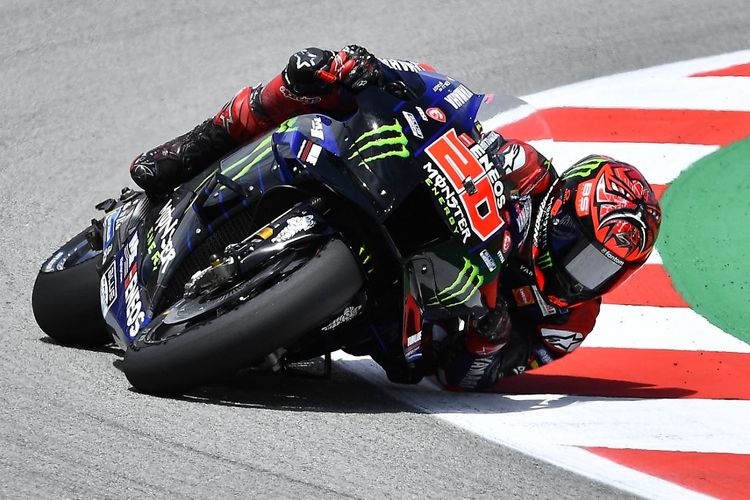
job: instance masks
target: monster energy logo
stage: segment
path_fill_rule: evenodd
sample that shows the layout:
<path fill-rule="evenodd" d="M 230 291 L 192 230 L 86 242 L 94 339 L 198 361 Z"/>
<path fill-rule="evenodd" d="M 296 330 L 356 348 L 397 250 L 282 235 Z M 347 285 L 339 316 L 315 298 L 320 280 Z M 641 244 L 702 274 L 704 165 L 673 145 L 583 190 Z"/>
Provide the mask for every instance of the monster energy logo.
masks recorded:
<path fill-rule="evenodd" d="M 536 259 L 536 264 L 540 269 L 544 269 L 552 267 L 552 260 L 549 250 Z"/>
<path fill-rule="evenodd" d="M 444 289 L 437 294 L 437 298 L 427 305 L 433 306 L 440 304 L 446 307 L 454 307 L 467 302 L 482 285 L 484 281 L 483 277 L 479 275 L 479 267 L 471 263 L 468 259 L 464 258 L 464 266 L 454 282 L 448 287 Z"/>
<path fill-rule="evenodd" d="M 569 179 L 573 177 L 580 177 L 585 178 L 589 176 L 593 172 L 601 166 L 607 160 L 601 159 L 597 159 L 595 158 L 580 164 L 575 165 L 569 170 L 563 174 L 562 179 L 565 180 Z"/>
<path fill-rule="evenodd" d="M 358 153 L 362 155 L 363 160 L 366 164 L 374 161 L 393 156 L 404 158 L 408 158 L 410 154 L 406 146 L 408 142 L 401 126 L 396 120 L 393 125 L 383 125 L 373 130 L 364 133 L 352 144 L 351 148 L 355 150 L 348 159 L 353 159 Z"/>

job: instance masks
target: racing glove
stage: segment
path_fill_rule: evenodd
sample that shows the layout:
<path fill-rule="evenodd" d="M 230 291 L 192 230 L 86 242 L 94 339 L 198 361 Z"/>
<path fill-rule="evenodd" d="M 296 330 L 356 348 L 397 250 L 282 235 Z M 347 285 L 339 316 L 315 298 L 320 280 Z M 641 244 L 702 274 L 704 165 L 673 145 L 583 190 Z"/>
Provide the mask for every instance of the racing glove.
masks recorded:
<path fill-rule="evenodd" d="M 381 75 L 380 67 L 377 58 L 366 49 L 356 45 L 348 45 L 338 52 L 333 58 L 329 67 L 325 69 L 318 71 L 317 77 L 331 83 L 335 82 L 339 83 L 353 92 L 361 90 L 369 84 L 378 81 Z"/>
<path fill-rule="evenodd" d="M 501 375 L 501 371 L 504 366 L 502 353 L 511 338 L 512 327 L 507 305 L 503 300 L 498 300 L 496 306 L 472 325 L 464 335 L 455 334 L 445 341 L 438 355 L 437 378 L 443 385 L 451 389 L 481 390 L 491 387 Z"/>

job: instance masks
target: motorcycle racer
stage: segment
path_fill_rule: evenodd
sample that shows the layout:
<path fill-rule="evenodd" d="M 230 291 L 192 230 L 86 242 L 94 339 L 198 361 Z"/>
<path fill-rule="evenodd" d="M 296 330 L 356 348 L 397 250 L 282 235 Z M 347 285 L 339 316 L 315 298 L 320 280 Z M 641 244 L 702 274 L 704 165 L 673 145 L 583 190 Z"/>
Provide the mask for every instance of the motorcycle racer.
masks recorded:
<path fill-rule="evenodd" d="M 483 136 L 492 160 L 513 194 L 507 209 L 516 211 L 513 231 L 505 233 L 510 252 L 500 279 L 481 288 L 489 313 L 468 326 L 466 334 L 459 335 L 434 326 L 436 365 L 419 367 L 373 354 L 393 382 L 417 382 L 425 375 L 435 373 L 442 384 L 453 389 L 481 390 L 491 386 L 500 378 L 541 366 L 572 352 L 593 329 L 602 295 L 623 281 L 647 259 L 659 231 L 660 211 L 652 189 L 634 167 L 603 156 L 585 158 L 558 177 L 550 162 L 529 144 L 503 138 L 492 130 Z M 152 195 L 165 194 L 238 146 L 249 142 L 295 115 L 319 112 L 342 120 L 357 111 L 355 93 L 378 80 L 384 69 L 415 72 L 433 69 L 423 64 L 376 58 L 364 48 L 352 45 L 335 52 L 312 47 L 294 53 L 282 72 L 265 85 L 243 88 L 211 119 L 206 120 L 191 131 L 137 157 L 129 168 L 134 181 Z"/>

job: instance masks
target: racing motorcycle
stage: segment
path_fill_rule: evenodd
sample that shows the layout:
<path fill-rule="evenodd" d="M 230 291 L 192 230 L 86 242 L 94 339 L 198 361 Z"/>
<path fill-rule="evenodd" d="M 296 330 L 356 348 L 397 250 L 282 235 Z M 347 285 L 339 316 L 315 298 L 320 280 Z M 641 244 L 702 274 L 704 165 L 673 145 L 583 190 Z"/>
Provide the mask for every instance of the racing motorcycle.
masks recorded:
<path fill-rule="evenodd" d="M 500 208 L 511 202 L 498 170 L 489 162 L 479 123 L 502 116 L 531 118 L 523 101 L 508 96 L 476 94 L 450 77 L 411 66 L 387 62 L 382 82 L 357 93 L 358 111 L 343 122 L 318 113 L 292 118 L 254 142 L 241 147 L 159 200 L 125 187 L 118 199 L 108 199 L 96 206 L 106 213 L 47 258 L 35 282 L 32 299 L 35 318 L 44 332 L 61 343 L 100 344 L 113 340 L 125 351 L 122 369 L 135 389 L 154 394 L 178 393 L 246 368 L 282 368 L 301 360 L 325 356 L 330 371 L 330 353 L 339 349 L 376 358 L 382 364 L 405 359 L 409 364 L 431 363 L 429 325 L 442 321 L 458 332 L 473 318 L 487 313 L 478 288 L 498 276 L 508 248 L 508 228 L 517 226 L 500 215 Z M 514 218 L 526 211 L 510 210 Z"/>

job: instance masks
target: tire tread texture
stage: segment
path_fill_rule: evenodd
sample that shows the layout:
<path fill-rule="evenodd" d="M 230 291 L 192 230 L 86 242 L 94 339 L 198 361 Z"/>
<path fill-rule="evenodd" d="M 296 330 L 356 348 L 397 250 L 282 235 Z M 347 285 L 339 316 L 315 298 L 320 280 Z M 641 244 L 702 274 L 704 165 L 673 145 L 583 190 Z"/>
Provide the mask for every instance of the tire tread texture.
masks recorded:
<path fill-rule="evenodd" d="M 331 240 L 318 254 L 291 275 L 247 302 L 220 316 L 197 325 L 184 332 L 161 343 L 147 344 L 137 339 L 125 354 L 122 368 L 133 387 L 143 392 L 161 395 L 177 394 L 216 378 L 230 376 L 256 359 L 294 342 L 307 332 L 344 307 L 361 288 L 364 280 L 350 249 L 341 240 Z M 178 325 L 164 326 L 173 329 Z"/>

